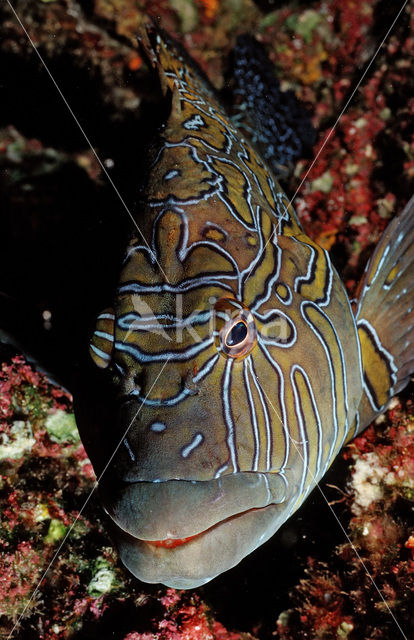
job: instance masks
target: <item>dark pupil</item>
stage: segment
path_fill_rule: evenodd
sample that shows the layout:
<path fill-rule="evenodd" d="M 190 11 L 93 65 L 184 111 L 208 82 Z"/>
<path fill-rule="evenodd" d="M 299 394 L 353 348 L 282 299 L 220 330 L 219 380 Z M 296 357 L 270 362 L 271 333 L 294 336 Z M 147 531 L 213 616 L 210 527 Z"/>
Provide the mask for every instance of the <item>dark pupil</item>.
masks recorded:
<path fill-rule="evenodd" d="M 227 346 L 231 347 L 237 345 L 243 341 L 246 337 L 247 333 L 247 328 L 246 324 L 241 321 L 234 325 L 234 326 L 229 333 L 226 340 Z"/>

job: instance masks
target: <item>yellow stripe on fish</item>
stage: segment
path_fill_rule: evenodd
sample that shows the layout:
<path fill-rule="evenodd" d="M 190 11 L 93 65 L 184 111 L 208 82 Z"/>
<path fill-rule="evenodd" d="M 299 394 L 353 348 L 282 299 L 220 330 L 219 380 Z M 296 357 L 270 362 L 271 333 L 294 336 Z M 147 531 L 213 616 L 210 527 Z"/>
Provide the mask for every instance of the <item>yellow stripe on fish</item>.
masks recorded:
<path fill-rule="evenodd" d="M 151 26 L 141 42 L 153 67 L 157 69 L 170 113 L 149 153 L 148 178 L 137 222 L 146 240 L 134 234 L 128 247 L 113 310 L 100 315 L 90 348 L 95 363 L 111 375 L 120 413 L 112 429 L 123 440 L 101 485 L 101 497 L 113 522 L 114 536 L 124 563 L 140 579 L 180 588 L 197 587 L 234 565 L 272 535 L 299 506 L 326 471 L 343 444 L 383 409 L 392 394 L 406 384 L 413 369 L 413 203 L 389 228 L 369 264 L 354 315 L 343 286 L 326 252 L 302 232 L 290 202 L 253 146 L 239 133 L 195 63 L 164 33 Z M 401 336 L 392 332 L 393 313 L 401 317 Z M 93 461 L 95 454 L 91 443 L 88 450 Z"/>

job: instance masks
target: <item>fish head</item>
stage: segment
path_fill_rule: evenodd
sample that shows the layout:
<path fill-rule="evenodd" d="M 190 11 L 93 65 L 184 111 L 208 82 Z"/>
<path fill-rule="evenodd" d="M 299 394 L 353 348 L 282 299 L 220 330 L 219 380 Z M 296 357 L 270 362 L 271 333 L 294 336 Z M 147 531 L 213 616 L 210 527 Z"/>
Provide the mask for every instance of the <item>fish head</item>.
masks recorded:
<path fill-rule="evenodd" d="M 91 354 L 96 364 L 111 374 L 117 400 L 115 450 L 100 482 L 101 501 L 110 518 L 110 528 L 124 564 L 140 579 L 179 588 L 195 588 L 233 566 L 271 536 L 293 511 L 304 484 L 303 449 L 291 445 L 287 412 L 285 367 L 289 371 L 298 337 L 293 309 L 298 307 L 303 296 L 292 294 L 294 281 L 303 265 L 290 266 L 292 286 L 275 281 L 249 289 L 246 283 L 244 298 L 222 278 L 210 275 L 204 282 L 166 268 L 167 283 L 146 248 L 133 241 L 122 276 L 115 307 L 100 313 L 91 346 Z M 292 239 L 273 239 L 288 264 L 293 248 L 297 259 L 298 251 Z M 295 424 L 292 432 L 300 442 L 300 428 Z M 137 263 L 132 273 L 130 261 Z M 288 312 L 286 302 L 294 306 Z"/>

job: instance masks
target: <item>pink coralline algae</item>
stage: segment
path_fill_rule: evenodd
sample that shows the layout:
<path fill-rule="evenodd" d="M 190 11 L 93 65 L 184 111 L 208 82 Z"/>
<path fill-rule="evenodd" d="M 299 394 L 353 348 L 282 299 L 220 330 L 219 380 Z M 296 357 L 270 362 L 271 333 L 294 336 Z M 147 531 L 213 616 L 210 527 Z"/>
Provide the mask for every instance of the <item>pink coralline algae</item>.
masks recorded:
<path fill-rule="evenodd" d="M 71 398 L 68 393 L 50 384 L 45 376 L 35 371 L 18 355 L 8 363 L 3 363 L 0 373 L 0 503 L 1 511 L 0 542 L 0 633 L 7 635 L 22 612 L 25 620 L 39 616 L 42 639 L 57 638 L 58 621 L 67 620 L 62 629 L 66 629 L 71 619 L 76 623 L 76 603 L 81 598 L 86 586 L 80 587 L 80 575 L 87 575 L 88 563 L 79 553 L 77 546 L 86 540 L 92 525 L 76 509 L 76 503 L 92 486 L 91 468 L 78 436 L 71 412 Z M 59 558 L 54 568 L 40 585 L 39 581 L 58 546 L 74 521 L 71 544 Z M 104 609 L 102 599 L 86 596 L 82 598 L 88 602 L 85 609 L 94 617 Z M 67 587 L 60 593 L 52 595 L 58 584 Z M 39 592 L 33 592 L 38 584 Z"/>
<path fill-rule="evenodd" d="M 18 408 L 24 411 L 25 408 L 36 394 L 38 400 L 35 407 L 37 416 L 45 407 L 56 409 L 65 408 L 71 400 L 71 396 L 63 390 L 48 383 L 47 379 L 43 375 L 36 371 L 26 362 L 22 356 L 16 356 L 11 359 L 11 364 L 3 363 L 0 372 L 0 416 L 3 418 L 9 418 L 13 416 L 14 411 Z M 45 406 L 41 403 L 43 399 Z"/>
<path fill-rule="evenodd" d="M 41 575 L 41 563 L 38 552 L 34 550 L 32 544 L 28 541 L 18 543 L 13 552 L 7 552 L 8 543 L 2 540 L 1 549 L 0 596 L 0 617 L 13 615 L 17 608 L 18 603 L 26 601 L 30 597 L 34 584 L 38 581 Z M 36 608 L 36 599 L 31 607 Z"/>
<path fill-rule="evenodd" d="M 178 592 L 172 589 L 167 589 L 166 594 L 159 599 L 165 609 L 162 618 L 154 621 L 152 633 L 129 633 L 123 640 L 244 640 L 255 639 L 249 634 L 228 632 L 222 624 L 213 619 L 206 606 L 197 595 L 183 592 Z"/>
<path fill-rule="evenodd" d="M 346 614 L 346 595 L 343 591 L 343 585 L 339 576 L 329 571 L 326 565 L 309 560 L 309 566 L 306 572 L 306 578 L 302 579 L 296 588 L 293 596 L 298 610 L 290 610 L 282 613 L 277 622 L 277 637 L 281 640 L 293 640 L 293 638 L 304 638 L 327 639 L 346 638 L 348 634 L 354 627 L 351 616 Z M 312 631 L 314 636 L 308 635 Z"/>

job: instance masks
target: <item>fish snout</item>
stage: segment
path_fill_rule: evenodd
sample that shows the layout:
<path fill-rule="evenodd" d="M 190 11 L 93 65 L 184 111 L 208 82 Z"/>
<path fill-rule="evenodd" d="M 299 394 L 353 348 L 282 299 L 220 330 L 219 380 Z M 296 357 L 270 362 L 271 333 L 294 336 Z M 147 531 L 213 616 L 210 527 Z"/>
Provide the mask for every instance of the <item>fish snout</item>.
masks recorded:
<path fill-rule="evenodd" d="M 196 535 L 235 515 L 249 510 L 262 508 L 271 504 L 279 504 L 286 501 L 288 486 L 284 476 L 276 474 L 252 473 L 246 472 L 224 476 L 210 481 L 171 480 L 162 482 L 139 482 L 123 485 L 103 495 L 102 499 L 106 510 L 113 520 L 128 533 L 143 540 L 163 540 L 171 538 L 183 538 Z"/>
<path fill-rule="evenodd" d="M 295 500 L 295 488 L 286 475 L 277 473 L 241 472 L 206 481 L 170 480 L 162 482 L 138 482 L 111 487 L 108 481 L 100 487 L 101 499 L 110 518 L 113 535 L 124 564 L 141 580 L 161 583 L 177 588 L 192 588 L 203 584 L 225 570 L 235 565 L 245 556 L 271 536 L 284 521 L 286 513 Z"/>

